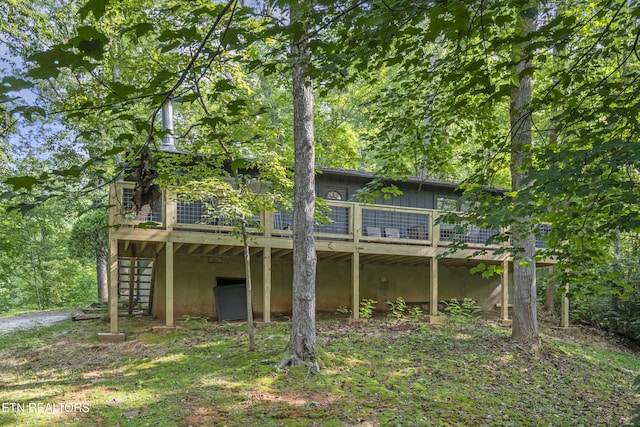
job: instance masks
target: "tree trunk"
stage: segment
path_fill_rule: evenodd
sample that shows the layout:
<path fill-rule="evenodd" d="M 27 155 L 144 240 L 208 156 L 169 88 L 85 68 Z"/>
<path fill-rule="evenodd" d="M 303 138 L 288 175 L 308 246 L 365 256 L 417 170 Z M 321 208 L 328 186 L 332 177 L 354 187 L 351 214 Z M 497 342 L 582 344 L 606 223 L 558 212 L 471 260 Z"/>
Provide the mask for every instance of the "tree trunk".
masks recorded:
<path fill-rule="evenodd" d="M 107 268 L 107 258 L 106 254 L 102 253 L 96 253 L 96 274 L 97 279 L 98 295 L 99 301 L 104 302 L 108 302 L 108 291 Z"/>
<path fill-rule="evenodd" d="M 30 235 L 29 239 L 30 251 L 30 259 L 32 268 L 33 280 L 38 308 L 40 310 L 44 309 L 40 296 L 38 281 L 37 267 L 36 263 L 33 243 Z"/>
<path fill-rule="evenodd" d="M 316 339 L 315 318 L 315 299 L 316 257 L 314 240 L 315 178 L 313 99 L 312 85 L 308 73 L 309 54 L 305 35 L 294 36 L 290 46 L 293 90 L 294 124 L 294 146 L 295 150 L 294 165 L 293 247 L 293 293 L 292 324 L 290 346 L 294 357 L 307 364 L 315 361 L 315 343 Z M 300 1 L 297 5 L 290 6 L 291 25 L 304 20 L 304 2 Z"/>
<path fill-rule="evenodd" d="M 514 209 L 519 217 L 514 222 L 512 227 L 514 247 L 519 250 L 514 263 L 514 288 L 512 338 L 516 341 L 536 351 L 539 344 L 537 321 L 537 313 L 536 290 L 535 237 L 531 231 L 532 218 L 527 213 L 527 206 L 523 204 L 516 198 Z M 512 84 L 511 91 L 510 119 L 511 125 L 511 168 L 512 190 L 516 192 L 526 187 L 523 181 L 531 154 L 532 132 L 532 121 L 530 107 L 532 97 L 531 80 L 531 73 L 521 75 L 522 71 L 532 66 L 531 54 L 525 51 L 526 41 L 519 46 L 517 54 L 516 79 L 518 85 Z M 522 31 L 524 37 L 535 30 L 537 16 L 523 18 Z"/>
<path fill-rule="evenodd" d="M 244 217 L 241 226 L 241 235 L 243 243 L 244 251 L 245 276 L 247 316 L 249 343 L 249 351 L 254 352 L 256 349 L 254 335 L 254 325 L 252 301 L 252 290 L 251 267 L 250 250 L 248 240 L 247 226 Z"/>

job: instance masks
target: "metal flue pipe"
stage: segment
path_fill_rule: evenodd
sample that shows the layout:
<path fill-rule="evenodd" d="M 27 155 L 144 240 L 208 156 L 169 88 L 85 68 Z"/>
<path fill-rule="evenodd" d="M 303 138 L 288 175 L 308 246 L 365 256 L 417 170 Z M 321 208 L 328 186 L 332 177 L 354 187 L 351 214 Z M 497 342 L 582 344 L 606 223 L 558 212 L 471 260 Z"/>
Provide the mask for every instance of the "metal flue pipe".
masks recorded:
<path fill-rule="evenodd" d="M 172 100 L 168 99 L 162 109 L 162 129 L 165 133 L 163 138 L 163 142 L 160 148 L 162 151 L 175 152 L 176 148 L 174 143 L 173 126 L 173 111 Z"/>

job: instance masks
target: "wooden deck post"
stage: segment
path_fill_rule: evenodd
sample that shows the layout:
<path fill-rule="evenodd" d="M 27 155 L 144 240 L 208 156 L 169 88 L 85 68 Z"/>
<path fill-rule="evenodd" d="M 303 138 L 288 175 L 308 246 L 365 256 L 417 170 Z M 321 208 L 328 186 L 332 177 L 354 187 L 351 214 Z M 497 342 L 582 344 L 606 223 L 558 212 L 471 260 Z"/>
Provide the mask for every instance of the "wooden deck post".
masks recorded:
<path fill-rule="evenodd" d="M 437 222 L 438 217 L 439 213 L 432 211 L 430 216 L 429 227 L 429 238 L 433 247 L 438 247 L 440 240 L 440 226 Z"/>
<path fill-rule="evenodd" d="M 570 324 L 569 319 L 569 300 L 568 296 L 569 290 L 569 286 L 570 285 L 566 284 L 561 300 L 561 319 L 560 326 L 564 328 L 568 328 Z"/>
<path fill-rule="evenodd" d="M 166 243 L 165 255 L 166 253 L 166 274 L 165 283 L 166 281 L 165 298 L 166 326 L 169 327 L 173 326 L 174 322 L 174 244 L 171 240 Z"/>
<path fill-rule="evenodd" d="M 438 316 L 438 260 L 435 256 L 431 260 L 430 288 L 429 313 L 430 316 Z"/>
<path fill-rule="evenodd" d="M 109 238 L 109 253 L 108 260 L 109 264 L 108 285 L 109 289 L 108 294 L 110 325 L 110 333 L 98 333 L 98 341 L 100 342 L 117 343 L 125 341 L 125 334 L 118 332 L 118 277 L 119 273 L 118 254 L 118 239 Z"/>
<path fill-rule="evenodd" d="M 360 267 L 359 254 L 358 250 L 355 250 L 352 255 L 352 265 L 351 263 L 352 271 L 352 319 L 359 319 L 360 288 Z"/>
<path fill-rule="evenodd" d="M 271 322 L 271 285 L 272 263 L 272 255 L 270 246 L 263 249 L 263 322 L 267 323 Z"/>
<path fill-rule="evenodd" d="M 109 304 L 110 328 L 110 334 L 118 334 L 118 282 L 119 274 L 118 243 L 118 239 L 110 239 L 109 244 L 109 292 L 108 296 Z"/>
<path fill-rule="evenodd" d="M 164 217 L 165 227 L 167 231 L 173 231 L 174 226 L 177 221 L 177 194 L 167 190 L 164 193 L 163 201 L 164 199 Z"/>
<path fill-rule="evenodd" d="M 439 263 L 437 257 L 433 256 L 431 259 L 430 266 L 429 297 L 429 315 L 425 317 L 428 324 L 442 325 L 446 323 L 446 319 L 444 316 L 440 316 L 438 312 L 438 303 L 439 295 L 438 297 L 439 280 L 438 276 L 439 272 Z"/>
<path fill-rule="evenodd" d="M 503 269 L 501 285 L 501 306 L 500 323 L 505 326 L 511 325 L 511 321 L 509 318 L 509 261 L 507 259 L 503 263 Z"/>
<path fill-rule="evenodd" d="M 128 313 L 130 316 L 133 314 L 134 298 L 134 292 L 135 280 L 138 276 L 137 265 L 137 259 L 134 255 L 130 258 L 129 271 L 129 278 L 128 276 L 129 284 L 128 309 Z M 134 253 L 136 251 L 131 251 Z"/>

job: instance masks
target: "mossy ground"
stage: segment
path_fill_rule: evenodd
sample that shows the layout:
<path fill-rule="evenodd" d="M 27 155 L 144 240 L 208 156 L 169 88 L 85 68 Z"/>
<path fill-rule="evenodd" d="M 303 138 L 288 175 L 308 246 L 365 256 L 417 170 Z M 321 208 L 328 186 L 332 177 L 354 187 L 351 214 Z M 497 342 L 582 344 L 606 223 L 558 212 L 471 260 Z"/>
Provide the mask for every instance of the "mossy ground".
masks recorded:
<path fill-rule="evenodd" d="M 0 425 L 31 426 L 239 426 L 346 426 L 450 426 L 562 426 L 625 425 L 639 402 L 631 384 L 640 370 L 639 354 L 581 329 L 574 333 L 545 330 L 540 352 L 532 355 L 509 340 L 509 331 L 485 320 L 436 327 L 417 322 L 374 319 L 365 323 L 350 323 L 331 318 L 318 321 L 318 343 L 321 372 L 313 375 L 303 366 L 280 371 L 275 366 L 285 356 L 289 328 L 286 322 L 256 330 L 257 352 L 249 353 L 244 324 L 220 324 L 189 320 L 177 331 L 163 334 L 151 332 L 152 320 L 131 318 L 120 322 L 128 341 L 120 344 L 97 343 L 97 332 L 106 332 L 108 324 L 100 320 L 72 322 L 0 336 L 0 403 L 24 404 L 25 411 L 0 411 Z M 28 411 L 28 403 L 85 403 L 90 410 L 62 412 Z"/>

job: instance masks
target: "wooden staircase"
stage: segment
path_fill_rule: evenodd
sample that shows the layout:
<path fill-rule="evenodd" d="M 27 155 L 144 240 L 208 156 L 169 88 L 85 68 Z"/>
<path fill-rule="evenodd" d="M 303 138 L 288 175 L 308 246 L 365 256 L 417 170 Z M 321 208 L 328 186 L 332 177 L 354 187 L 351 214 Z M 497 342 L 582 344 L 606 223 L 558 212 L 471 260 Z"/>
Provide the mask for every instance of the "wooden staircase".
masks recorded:
<path fill-rule="evenodd" d="M 155 274 L 154 263 L 154 259 L 149 258 L 131 257 L 121 257 L 118 262 L 118 304 L 120 313 L 129 315 L 138 314 L 151 314 L 153 295 L 153 286 Z"/>

